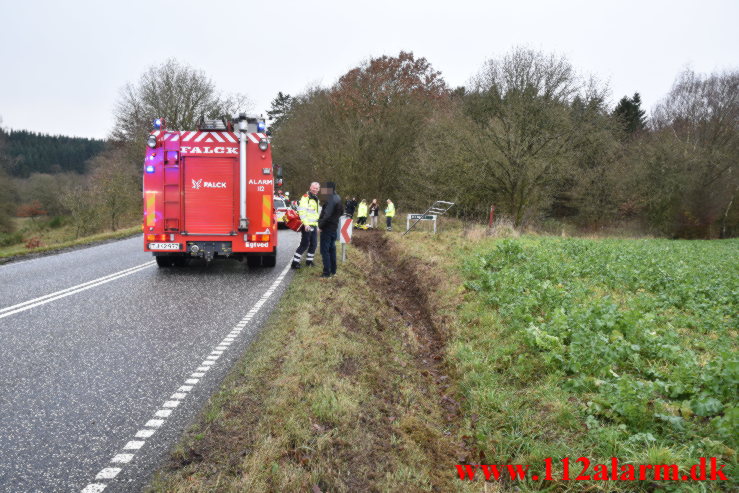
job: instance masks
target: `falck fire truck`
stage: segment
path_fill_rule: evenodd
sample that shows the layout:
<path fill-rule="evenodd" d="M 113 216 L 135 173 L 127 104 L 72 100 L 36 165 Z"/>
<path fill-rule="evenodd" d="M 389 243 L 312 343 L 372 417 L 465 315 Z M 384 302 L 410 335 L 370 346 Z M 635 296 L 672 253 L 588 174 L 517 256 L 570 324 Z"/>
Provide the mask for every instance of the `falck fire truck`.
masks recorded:
<path fill-rule="evenodd" d="M 270 142 L 264 131 L 264 122 L 242 114 L 232 120 L 201 120 L 197 131 L 168 131 L 164 119 L 154 119 L 154 129 L 148 137 L 143 176 L 143 212 L 144 250 L 153 254 L 159 267 L 184 266 L 190 258 L 203 258 L 207 263 L 218 257 L 228 257 L 246 261 L 250 267 L 275 267 L 277 251 L 277 231 L 273 206 L 274 183 Z"/>

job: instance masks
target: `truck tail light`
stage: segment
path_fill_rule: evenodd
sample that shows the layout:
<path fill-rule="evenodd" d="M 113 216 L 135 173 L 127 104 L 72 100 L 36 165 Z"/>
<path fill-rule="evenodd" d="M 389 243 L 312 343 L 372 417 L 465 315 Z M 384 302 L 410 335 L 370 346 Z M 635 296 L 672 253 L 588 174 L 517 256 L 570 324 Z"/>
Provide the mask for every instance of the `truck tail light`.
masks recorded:
<path fill-rule="evenodd" d="M 168 241 L 168 236 L 170 235 L 164 234 L 148 234 L 147 237 L 147 241 L 155 241 L 164 242 Z"/>
<path fill-rule="evenodd" d="M 269 234 L 256 234 L 254 235 L 249 235 L 249 241 L 252 242 L 267 242 L 271 239 Z"/>

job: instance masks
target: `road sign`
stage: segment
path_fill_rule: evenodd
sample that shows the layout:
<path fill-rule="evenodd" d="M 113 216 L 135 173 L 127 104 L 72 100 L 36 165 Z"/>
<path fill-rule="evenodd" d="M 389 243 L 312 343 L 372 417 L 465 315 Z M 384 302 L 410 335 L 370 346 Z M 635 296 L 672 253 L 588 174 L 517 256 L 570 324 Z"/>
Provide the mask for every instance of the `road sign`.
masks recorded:
<path fill-rule="evenodd" d="M 412 214 L 408 214 L 408 219 L 411 220 L 435 220 L 437 216 L 433 215 Z"/>
<path fill-rule="evenodd" d="M 406 232 L 411 229 L 411 222 L 414 221 L 414 225 L 420 221 L 433 221 L 433 230 L 436 234 L 437 215 L 425 214 L 407 214 Z"/>
<path fill-rule="evenodd" d="M 353 230 L 352 219 L 343 215 L 340 219 L 340 226 L 339 231 L 340 243 L 351 243 L 352 232 Z"/>

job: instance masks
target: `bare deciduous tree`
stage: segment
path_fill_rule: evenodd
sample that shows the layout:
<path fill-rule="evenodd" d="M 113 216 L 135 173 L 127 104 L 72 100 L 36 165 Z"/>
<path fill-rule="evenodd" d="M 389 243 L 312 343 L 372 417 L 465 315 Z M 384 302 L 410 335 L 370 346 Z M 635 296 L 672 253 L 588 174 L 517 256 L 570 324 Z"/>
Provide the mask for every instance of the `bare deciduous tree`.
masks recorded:
<path fill-rule="evenodd" d="M 167 128 L 183 130 L 194 129 L 201 116 L 208 118 L 217 118 L 249 109 L 251 105 L 244 95 L 238 94 L 227 96 L 221 95 L 206 74 L 174 59 L 170 59 L 158 66 L 152 66 L 144 73 L 136 84 L 128 83 L 121 90 L 114 113 L 115 125 L 110 136 L 114 142 L 125 144 L 135 142 L 139 152 L 150 130 L 153 119 L 159 117 L 166 118 Z"/>
<path fill-rule="evenodd" d="M 504 211 L 512 215 L 516 225 L 520 225 L 527 215 L 541 209 L 549 203 L 557 189 L 573 171 L 573 155 L 584 127 L 573 112 L 574 102 L 586 107 L 603 102 L 603 91 L 592 81 L 582 81 L 566 59 L 552 55 L 547 55 L 528 49 L 519 48 L 500 59 L 488 61 L 472 81 L 471 88 L 462 98 L 466 118 L 457 123 L 464 131 L 446 131 L 439 136 L 448 135 L 446 145 L 425 157 L 443 166 L 451 155 L 464 156 L 475 179 L 469 186 L 474 188 L 475 200 L 479 202 L 483 211 L 493 202 L 503 206 Z"/>
<path fill-rule="evenodd" d="M 652 119 L 653 135 L 641 173 L 646 187 L 644 194 L 651 215 L 664 229 L 680 236 L 710 237 L 719 234 L 726 235 L 728 227 L 736 227 L 737 214 L 734 210 L 739 186 L 739 72 L 728 72 L 704 76 L 688 70 L 679 75 L 669 94 L 655 109 Z"/>

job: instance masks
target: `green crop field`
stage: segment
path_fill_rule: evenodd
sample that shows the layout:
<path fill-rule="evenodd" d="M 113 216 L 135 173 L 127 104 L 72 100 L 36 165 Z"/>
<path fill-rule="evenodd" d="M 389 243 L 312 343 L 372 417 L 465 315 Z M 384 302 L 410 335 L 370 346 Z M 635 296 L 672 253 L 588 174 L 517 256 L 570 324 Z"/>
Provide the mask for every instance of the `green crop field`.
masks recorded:
<path fill-rule="evenodd" d="M 718 457 L 732 475 L 732 484 L 680 484 L 680 491 L 736 487 L 736 451 L 739 434 L 739 362 L 737 356 L 737 320 L 739 312 L 739 241 L 601 240 L 546 238 L 524 238 L 483 242 L 463 263 L 469 302 L 463 308 L 464 327 L 451 346 L 451 357 L 459 364 L 462 390 L 466 398 L 468 437 L 481 454 L 497 462 L 537 463 L 546 458 L 590 456 L 594 461 L 614 457 L 636 464 L 678 464 L 683 472 L 700 457 Z M 600 488 L 632 490 L 653 488 L 656 484 L 610 484 Z M 529 484 L 534 490 L 546 485 Z"/>

